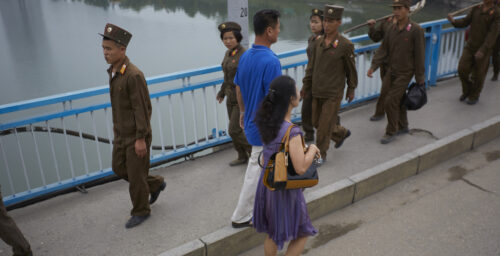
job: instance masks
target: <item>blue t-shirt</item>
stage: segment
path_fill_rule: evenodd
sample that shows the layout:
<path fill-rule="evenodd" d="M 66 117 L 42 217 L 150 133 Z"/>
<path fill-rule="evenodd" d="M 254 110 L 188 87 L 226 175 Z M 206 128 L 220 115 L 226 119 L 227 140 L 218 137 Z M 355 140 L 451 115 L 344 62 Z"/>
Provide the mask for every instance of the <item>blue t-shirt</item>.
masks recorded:
<path fill-rule="evenodd" d="M 244 125 L 244 129 L 247 140 L 252 146 L 262 146 L 263 144 L 257 127 L 254 121 L 255 115 L 260 105 L 260 103 L 268 93 L 270 84 L 275 78 L 281 75 L 281 64 L 276 54 L 269 49 L 268 47 L 254 44 L 251 48 L 244 53 L 240 58 L 236 74 L 234 79 L 234 83 L 239 86 L 245 106 Z"/>

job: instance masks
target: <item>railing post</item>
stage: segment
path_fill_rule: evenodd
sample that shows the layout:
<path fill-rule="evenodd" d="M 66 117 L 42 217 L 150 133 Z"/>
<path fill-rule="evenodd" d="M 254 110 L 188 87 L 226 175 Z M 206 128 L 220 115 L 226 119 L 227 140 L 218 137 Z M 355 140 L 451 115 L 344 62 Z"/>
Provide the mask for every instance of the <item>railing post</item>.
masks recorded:
<path fill-rule="evenodd" d="M 431 63 L 430 76 L 429 80 L 428 85 L 432 86 L 436 86 L 437 85 L 437 81 L 439 64 L 440 50 L 441 40 L 441 32 L 442 26 L 439 24 L 431 26 L 431 31 L 432 35 L 431 40 L 432 46 Z"/>

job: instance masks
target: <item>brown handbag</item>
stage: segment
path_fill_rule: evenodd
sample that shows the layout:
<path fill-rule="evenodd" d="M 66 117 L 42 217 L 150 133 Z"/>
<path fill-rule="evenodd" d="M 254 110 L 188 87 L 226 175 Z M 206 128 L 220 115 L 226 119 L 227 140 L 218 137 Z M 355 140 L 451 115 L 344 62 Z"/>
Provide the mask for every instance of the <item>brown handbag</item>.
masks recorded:
<path fill-rule="evenodd" d="M 313 162 L 304 175 L 298 175 L 295 171 L 290 157 L 289 156 L 289 149 L 290 131 L 295 125 L 291 124 L 288 128 L 286 133 L 282 139 L 279 151 L 273 154 L 266 165 L 263 180 L 264 185 L 271 190 L 280 190 L 291 189 L 306 188 L 314 186 L 318 184 L 319 179 L 317 171 L 317 165 Z M 302 144 L 304 148 L 304 151 L 306 151 L 304 139 L 302 137 Z"/>

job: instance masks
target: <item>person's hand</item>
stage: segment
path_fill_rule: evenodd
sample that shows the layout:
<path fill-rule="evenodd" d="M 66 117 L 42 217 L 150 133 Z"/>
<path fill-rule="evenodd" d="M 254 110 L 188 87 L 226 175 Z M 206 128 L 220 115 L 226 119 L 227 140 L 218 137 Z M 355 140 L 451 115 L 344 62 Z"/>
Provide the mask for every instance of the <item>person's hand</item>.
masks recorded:
<path fill-rule="evenodd" d="M 425 86 L 425 81 L 417 81 L 417 84 L 421 86 Z"/>
<path fill-rule="evenodd" d="M 219 96 L 218 94 L 216 97 L 216 101 L 217 100 L 219 104 L 223 102 L 222 101 L 224 100 L 224 98 Z"/>
<path fill-rule="evenodd" d="M 312 150 L 313 153 L 314 151 L 314 153 L 316 157 L 316 158 L 320 158 L 321 156 L 319 148 L 314 144 L 310 144 L 308 147 L 308 152 Z"/>
<path fill-rule="evenodd" d="M 369 19 L 367 22 L 369 27 L 372 28 L 373 28 L 376 23 L 376 20 L 374 19 Z"/>
<path fill-rule="evenodd" d="M 452 15 L 450 14 L 447 15 L 447 20 L 452 23 L 454 22 L 454 19 Z"/>
<path fill-rule="evenodd" d="M 146 155 L 147 151 L 145 140 L 144 138 L 140 139 L 137 139 L 135 142 L 135 151 L 137 155 L 139 158 L 143 158 Z"/>
<path fill-rule="evenodd" d="M 374 72 L 372 68 L 370 68 L 367 73 L 367 76 L 371 78 L 373 77 L 373 74 Z"/>
<path fill-rule="evenodd" d="M 481 60 L 484 56 L 483 51 L 482 53 L 479 49 L 475 54 L 474 56 L 475 56 L 476 61 L 477 61 Z"/>
<path fill-rule="evenodd" d="M 244 130 L 244 112 L 240 112 L 239 124 L 242 130 L 243 128 Z"/>
<path fill-rule="evenodd" d="M 355 95 L 354 92 L 350 92 L 346 94 L 346 100 L 349 102 L 347 103 L 351 103 L 354 99 Z"/>

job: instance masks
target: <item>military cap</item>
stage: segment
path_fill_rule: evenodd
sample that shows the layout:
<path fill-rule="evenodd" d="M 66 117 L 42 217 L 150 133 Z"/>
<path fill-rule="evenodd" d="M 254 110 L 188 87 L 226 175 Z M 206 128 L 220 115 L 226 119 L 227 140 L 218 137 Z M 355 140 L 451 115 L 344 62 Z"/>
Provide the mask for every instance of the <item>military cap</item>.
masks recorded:
<path fill-rule="evenodd" d="M 344 7 L 340 6 L 332 5 L 325 5 L 324 17 L 327 18 L 337 19 L 341 19 L 343 13 Z"/>
<path fill-rule="evenodd" d="M 125 30 L 113 24 L 109 23 L 107 23 L 104 30 L 104 34 L 98 34 L 106 38 L 110 39 L 126 47 L 130 41 L 132 36 L 132 34 Z"/>
<path fill-rule="evenodd" d="M 394 7 L 398 6 L 410 8 L 411 0 L 393 0 L 393 3 L 389 6 Z"/>
<path fill-rule="evenodd" d="M 225 22 L 219 25 L 218 28 L 220 32 L 221 32 L 225 30 L 234 30 L 241 31 L 241 27 L 238 23 L 228 21 L 230 22 Z"/>
<path fill-rule="evenodd" d="M 319 9 L 315 8 L 316 9 L 312 9 L 312 15 L 315 16 L 313 15 L 323 16 L 323 11 Z"/>

